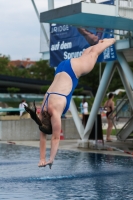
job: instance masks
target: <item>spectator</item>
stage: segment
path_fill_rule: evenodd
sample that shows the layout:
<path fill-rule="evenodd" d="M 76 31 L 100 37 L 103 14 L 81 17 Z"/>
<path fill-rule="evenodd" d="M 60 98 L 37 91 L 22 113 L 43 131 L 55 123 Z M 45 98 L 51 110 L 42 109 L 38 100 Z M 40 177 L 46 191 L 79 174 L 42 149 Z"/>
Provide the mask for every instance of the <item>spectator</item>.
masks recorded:
<path fill-rule="evenodd" d="M 88 114 L 88 103 L 85 98 L 83 101 L 83 113 L 84 115 Z"/>
<path fill-rule="evenodd" d="M 23 99 L 19 105 L 19 109 L 24 109 L 24 106 L 28 106 L 29 105 L 25 102 L 27 101 Z M 25 111 L 26 110 L 21 110 L 20 113 L 20 118 L 22 116 Z"/>
<path fill-rule="evenodd" d="M 110 93 L 108 97 L 109 99 L 105 102 L 104 107 L 105 110 L 107 111 L 106 114 L 108 126 L 106 134 L 106 141 L 108 142 L 112 142 L 112 139 L 110 137 L 113 126 L 112 120 L 110 119 L 110 115 L 114 109 L 114 101 L 113 103 L 114 94 L 112 93 Z"/>

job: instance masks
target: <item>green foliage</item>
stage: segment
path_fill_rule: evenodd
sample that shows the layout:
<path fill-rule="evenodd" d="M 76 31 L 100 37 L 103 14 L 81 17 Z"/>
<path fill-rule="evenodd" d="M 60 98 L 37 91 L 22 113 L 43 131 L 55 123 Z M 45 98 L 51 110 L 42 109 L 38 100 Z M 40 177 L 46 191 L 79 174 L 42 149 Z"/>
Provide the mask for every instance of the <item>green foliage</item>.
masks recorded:
<path fill-rule="evenodd" d="M 80 111 L 80 107 L 79 109 L 80 105 L 80 104 L 82 100 L 81 98 L 76 97 L 72 99 L 74 100 L 74 101 L 78 111 Z"/>
<path fill-rule="evenodd" d="M 12 87 L 8 87 L 7 90 L 9 93 L 16 93 L 20 91 L 20 89 L 18 88 Z"/>
<path fill-rule="evenodd" d="M 36 65 L 31 66 L 31 68 L 19 68 L 15 66 L 10 65 L 10 62 L 9 57 L 0 57 L 0 74 L 12 76 L 15 76 L 25 78 L 30 78 L 42 80 L 53 80 L 54 76 L 54 68 L 49 67 L 48 61 L 44 60 L 37 61 L 35 64 Z"/>
<path fill-rule="evenodd" d="M 45 94 L 49 87 L 49 85 L 46 85 L 41 87 L 41 92 Z"/>
<path fill-rule="evenodd" d="M 112 78 L 111 82 L 107 91 L 107 93 L 113 91 L 115 91 L 117 89 L 124 89 L 122 82 L 117 70 L 116 69 Z"/>
<path fill-rule="evenodd" d="M 8 106 L 10 107 L 17 108 L 19 107 L 19 103 L 18 102 L 10 101 L 12 102 L 8 102 Z"/>
<path fill-rule="evenodd" d="M 89 111 L 91 110 L 93 103 L 95 98 L 94 97 L 90 97 L 92 98 L 86 99 L 88 103 Z"/>
<path fill-rule="evenodd" d="M 43 60 L 39 60 L 41 61 L 37 61 L 35 65 L 30 68 L 29 70 L 32 75 L 32 78 L 44 80 L 53 80 L 54 76 L 54 68 L 49 67 L 48 62 L 49 61 Z"/>
<path fill-rule="evenodd" d="M 0 57 L 0 74 L 12 76 L 15 76 L 25 78 L 31 78 L 41 80 L 48 80 L 52 81 L 54 77 L 54 68 L 49 67 L 49 65 L 48 61 L 44 60 L 37 61 L 34 66 L 30 66 L 32 67 L 27 69 L 27 68 L 21 69 L 17 67 L 10 65 L 10 59 L 7 55 L 7 57 Z M 96 63 L 96 64 L 93 70 L 88 74 L 87 74 L 79 79 L 79 85 L 86 86 L 87 86 L 90 88 L 92 88 L 94 94 L 95 94 L 99 85 L 99 63 Z M 114 91 L 119 88 L 123 89 L 123 85 L 117 70 L 115 70 L 113 77 L 108 89 L 107 93 L 111 91 Z M 81 89 L 75 89 L 74 94 L 74 95 L 78 95 L 82 94 L 83 90 L 83 88 L 79 88 Z M 102 63 L 101 65 L 102 71 L 101 73 L 102 75 L 105 68 L 105 63 Z M 130 62 L 128 63 L 132 72 L 133 72 L 133 62 Z M 47 91 L 46 90 L 46 88 L 45 87 L 40 90 L 43 92 Z"/>
<path fill-rule="evenodd" d="M 94 93 L 96 93 L 98 85 L 99 85 L 99 64 L 97 63 L 92 71 L 84 76 L 80 77 L 79 82 L 80 85 L 84 85 L 89 87 L 93 89 Z"/>
<path fill-rule="evenodd" d="M 82 85 L 86 85 L 93 89 L 94 94 L 96 94 L 97 89 L 99 85 L 99 63 L 96 63 L 96 64 L 93 70 L 88 74 L 87 74 L 79 79 L 79 84 Z M 116 69 L 112 78 L 111 82 L 107 91 L 107 93 L 111 91 L 114 91 L 119 88 L 123 89 L 124 88 L 120 77 L 117 70 Z M 133 62 L 130 62 L 128 63 L 132 72 L 133 72 Z M 105 67 L 105 63 L 102 63 L 101 65 L 102 71 L 101 69 L 102 73 L 103 74 Z"/>
<path fill-rule="evenodd" d="M 8 72 L 8 66 L 10 59 L 9 61 L 9 57 L 0 57 L 0 74 L 7 74 Z"/>
<path fill-rule="evenodd" d="M 83 91 L 83 86 L 82 88 L 76 89 L 74 91 L 73 95 L 81 95 Z"/>

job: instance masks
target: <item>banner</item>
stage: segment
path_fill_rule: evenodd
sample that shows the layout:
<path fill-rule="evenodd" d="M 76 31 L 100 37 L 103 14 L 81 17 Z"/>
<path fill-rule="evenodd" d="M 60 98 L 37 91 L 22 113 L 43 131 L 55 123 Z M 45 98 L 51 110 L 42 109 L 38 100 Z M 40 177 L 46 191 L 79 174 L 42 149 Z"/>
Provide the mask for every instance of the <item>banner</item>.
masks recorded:
<path fill-rule="evenodd" d="M 87 28 L 78 28 L 68 25 L 51 24 L 50 29 L 50 66 L 54 67 L 57 66 L 62 61 L 67 59 L 76 58 L 82 55 L 83 51 L 87 48 L 93 45 L 97 44 L 100 39 L 109 38 L 113 38 L 114 36 L 113 37 L 114 30 L 112 29 L 95 28 L 91 27 Z M 109 61 L 116 60 L 116 53 L 114 45 L 113 45 L 109 47 L 108 47 L 98 58 L 97 62 L 105 62 Z M 111 0 L 112 1 L 104 2 L 106 4 L 111 4 L 115 3 Z"/>

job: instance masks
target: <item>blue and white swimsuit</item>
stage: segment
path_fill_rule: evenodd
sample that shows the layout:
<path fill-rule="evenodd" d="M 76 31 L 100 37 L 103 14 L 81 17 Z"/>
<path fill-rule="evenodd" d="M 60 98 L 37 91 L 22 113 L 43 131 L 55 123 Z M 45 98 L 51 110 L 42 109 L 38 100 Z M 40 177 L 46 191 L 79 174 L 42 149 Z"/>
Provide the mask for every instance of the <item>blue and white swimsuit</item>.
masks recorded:
<path fill-rule="evenodd" d="M 47 96 L 42 108 L 42 112 L 43 111 L 45 104 L 48 109 L 48 99 L 50 95 L 51 94 L 55 94 L 60 95 L 66 97 L 66 106 L 63 112 L 63 114 L 65 114 L 69 108 L 70 104 L 70 102 L 73 92 L 76 87 L 78 83 L 78 79 L 75 74 L 71 66 L 70 60 L 64 60 L 66 61 L 62 61 L 58 66 L 55 72 L 55 75 L 62 72 L 66 72 L 70 77 L 72 81 L 72 89 L 68 95 L 60 94 L 62 93 L 50 92 L 46 92 Z"/>

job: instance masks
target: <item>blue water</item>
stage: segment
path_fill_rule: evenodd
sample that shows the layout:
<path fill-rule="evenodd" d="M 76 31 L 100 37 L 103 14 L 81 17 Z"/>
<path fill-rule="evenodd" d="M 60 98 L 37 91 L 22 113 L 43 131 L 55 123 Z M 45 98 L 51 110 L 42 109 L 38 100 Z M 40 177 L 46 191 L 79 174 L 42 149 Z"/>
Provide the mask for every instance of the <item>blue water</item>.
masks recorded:
<path fill-rule="evenodd" d="M 39 159 L 39 149 L 32 147 L 18 146 L 9 144 L 0 144 L 0 200 L 14 200 L 18 199 L 29 200 L 87 200 L 133 200 L 133 157 L 126 157 L 109 155 L 88 153 L 82 152 L 76 152 L 63 150 L 59 150 L 51 170 L 50 170 L 48 166 L 44 168 L 38 168 L 37 166 Z M 51 153 L 47 150 L 47 157 Z"/>

